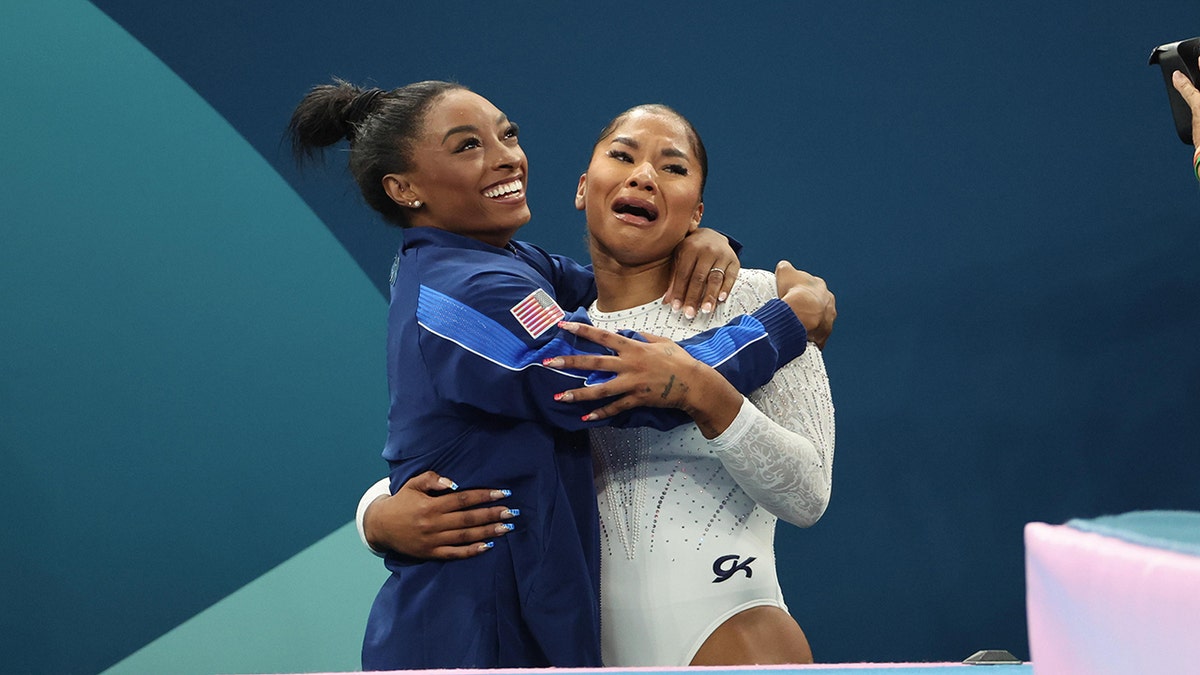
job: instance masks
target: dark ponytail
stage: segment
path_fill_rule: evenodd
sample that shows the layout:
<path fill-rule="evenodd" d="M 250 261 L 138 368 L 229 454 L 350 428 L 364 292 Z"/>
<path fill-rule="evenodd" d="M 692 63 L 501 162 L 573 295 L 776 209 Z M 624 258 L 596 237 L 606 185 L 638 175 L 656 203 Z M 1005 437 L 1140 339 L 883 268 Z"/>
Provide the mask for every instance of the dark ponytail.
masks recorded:
<path fill-rule="evenodd" d="M 350 145 L 349 168 L 366 202 L 389 222 L 404 227 L 409 226 L 408 210 L 395 203 L 384 191 L 381 179 L 389 173 L 404 173 L 412 168 L 412 143 L 422 131 L 426 111 L 437 98 L 448 91 L 466 88 L 454 83 L 438 81 L 417 82 L 394 90 L 365 89 L 336 78 L 333 84 L 315 86 L 303 99 L 293 112 L 288 128 L 295 160 L 300 164 L 321 157 L 324 148 L 346 139 Z"/>

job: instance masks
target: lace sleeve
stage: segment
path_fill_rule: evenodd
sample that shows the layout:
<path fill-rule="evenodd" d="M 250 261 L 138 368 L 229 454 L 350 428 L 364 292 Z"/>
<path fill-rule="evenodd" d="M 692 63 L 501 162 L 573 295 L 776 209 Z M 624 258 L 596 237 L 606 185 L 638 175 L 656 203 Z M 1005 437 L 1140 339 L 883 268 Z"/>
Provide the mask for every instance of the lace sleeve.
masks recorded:
<path fill-rule="evenodd" d="M 834 443 L 834 412 L 828 381 L 820 351 L 811 345 L 802 355 L 780 370 L 768 384 L 753 393 L 743 405 L 733 424 L 724 433 L 708 442 L 727 470 L 748 495 L 774 515 L 790 523 L 803 527 L 813 525 L 824 513 L 830 497 Z"/>

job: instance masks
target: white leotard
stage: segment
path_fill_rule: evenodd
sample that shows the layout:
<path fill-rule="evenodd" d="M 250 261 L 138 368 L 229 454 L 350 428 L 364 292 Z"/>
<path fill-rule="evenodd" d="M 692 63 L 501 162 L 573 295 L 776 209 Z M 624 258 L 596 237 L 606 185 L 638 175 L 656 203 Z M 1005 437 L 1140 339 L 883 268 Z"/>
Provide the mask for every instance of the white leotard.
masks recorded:
<path fill-rule="evenodd" d="M 592 431 L 601 522 L 601 598 L 603 659 L 606 666 L 686 666 L 709 635 L 728 618 L 749 607 L 769 605 L 786 609 L 775 571 L 773 540 L 777 516 L 802 527 L 817 522 L 829 500 L 834 440 L 833 408 L 821 353 L 811 345 L 803 355 L 779 371 L 770 383 L 751 395 L 728 430 L 710 442 L 692 424 L 665 433 L 649 429 L 598 428 Z M 759 270 L 742 270 L 729 299 L 712 314 L 689 320 L 658 302 L 609 314 L 592 307 L 588 312 L 595 325 L 613 330 L 625 328 L 678 340 L 723 324 L 776 296 L 774 274 Z"/>

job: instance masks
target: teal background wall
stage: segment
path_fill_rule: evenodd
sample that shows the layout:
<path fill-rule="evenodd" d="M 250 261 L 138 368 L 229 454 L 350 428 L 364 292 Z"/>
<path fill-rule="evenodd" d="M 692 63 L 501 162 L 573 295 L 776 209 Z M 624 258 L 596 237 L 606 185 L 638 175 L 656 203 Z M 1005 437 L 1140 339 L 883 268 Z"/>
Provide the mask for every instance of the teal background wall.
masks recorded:
<path fill-rule="evenodd" d="M 7 524 L 0 560 L 0 673 L 272 672 L 354 669 L 366 610 L 384 572 L 348 526 L 358 494 L 384 471 L 383 284 L 399 237 L 364 208 L 335 151 L 327 170 L 297 171 L 280 139 L 292 107 L 309 87 L 335 76 L 388 87 L 423 78 L 457 79 L 487 96 L 522 126 L 535 217 L 522 236 L 555 251 L 583 257 L 582 222 L 570 202 L 594 135 L 612 115 L 637 102 L 661 101 L 681 109 L 704 134 L 712 165 L 704 220 L 743 241 L 745 264 L 769 268 L 781 256 L 828 279 L 842 311 L 826 355 L 839 415 L 833 501 L 825 518 L 810 530 L 781 527 L 776 546 L 787 600 L 823 661 L 959 660 L 984 647 L 1025 655 L 1022 525 L 1152 508 L 1200 509 L 1200 356 L 1194 346 L 1200 323 L 1200 193 L 1172 127 L 1160 73 L 1145 63 L 1154 45 L 1200 35 L 1196 3 L 1041 2 L 898 5 L 875 0 L 836 6 L 801 3 L 520 4 L 217 2 L 178 6 L 135 0 L 0 3 L 0 386 L 0 510 Z"/>
<path fill-rule="evenodd" d="M 234 671 L 327 665 L 353 669 L 370 590 L 358 594 L 355 611 L 322 608 L 311 615 L 313 640 L 274 640 L 272 624 L 296 628 L 289 598 L 346 586 L 368 560 L 346 535 L 310 549 L 352 519 L 356 492 L 384 469 L 379 458 L 386 393 L 381 359 L 383 299 L 353 260 L 287 182 L 204 99 L 105 14 L 84 2 L 0 8 L 3 112 L 7 140 L 3 154 L 3 243 L 0 247 L 0 378 L 1 510 L 7 521 L 0 614 L 0 668 L 7 672 L 99 672 L 217 603 L 261 602 L 261 616 L 230 606 L 227 639 L 213 640 L 202 622 L 170 643 L 182 647 L 166 661 L 173 667 L 140 672 Z M 328 565 L 319 579 L 238 599 L 231 596 L 285 561 L 305 566 L 296 556 L 317 556 Z M 336 659 L 326 645 L 334 633 L 348 638 Z M 227 660 L 230 653 L 262 653 L 259 660 Z"/>

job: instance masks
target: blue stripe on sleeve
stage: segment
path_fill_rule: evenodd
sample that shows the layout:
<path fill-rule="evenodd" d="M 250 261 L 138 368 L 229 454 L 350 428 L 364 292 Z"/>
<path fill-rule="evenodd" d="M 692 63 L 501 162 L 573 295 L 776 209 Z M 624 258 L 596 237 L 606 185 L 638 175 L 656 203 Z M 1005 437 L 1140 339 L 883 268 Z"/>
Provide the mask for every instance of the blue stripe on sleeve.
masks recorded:
<path fill-rule="evenodd" d="M 712 367 L 717 367 L 735 355 L 748 345 L 758 340 L 768 338 L 764 326 L 756 319 L 748 315 L 741 315 L 736 324 L 728 324 L 719 328 L 710 336 L 701 342 L 690 344 L 685 341 L 681 345 L 696 359 Z"/>
<path fill-rule="evenodd" d="M 418 297 L 417 314 L 418 323 L 428 330 L 508 369 L 519 370 L 542 360 L 538 353 L 532 350 L 520 339 L 496 321 L 471 307 L 422 284 Z"/>
<path fill-rule="evenodd" d="M 517 371 L 533 366 L 541 367 L 542 361 L 550 357 L 580 353 L 558 336 L 536 350 L 494 319 L 443 293 L 422 285 L 418 296 L 417 315 L 418 324 L 430 332 L 506 369 Z M 561 370 L 563 374 L 584 379 L 584 374 Z M 605 373 L 603 379 L 611 379 L 612 375 Z"/>
<path fill-rule="evenodd" d="M 534 349 L 495 320 L 454 298 L 426 286 L 421 286 L 418 299 L 417 322 L 427 330 L 509 370 L 520 370 L 533 366 L 540 366 L 543 360 L 550 357 L 583 353 L 561 338 L 555 337 L 538 349 Z M 767 338 L 764 326 L 757 319 L 743 314 L 737 321 L 680 343 L 692 357 L 712 367 L 718 367 L 750 344 Z M 586 379 L 589 386 L 612 378 L 612 373 L 593 373 Z M 582 378 L 589 374 L 572 371 L 559 371 Z"/>

